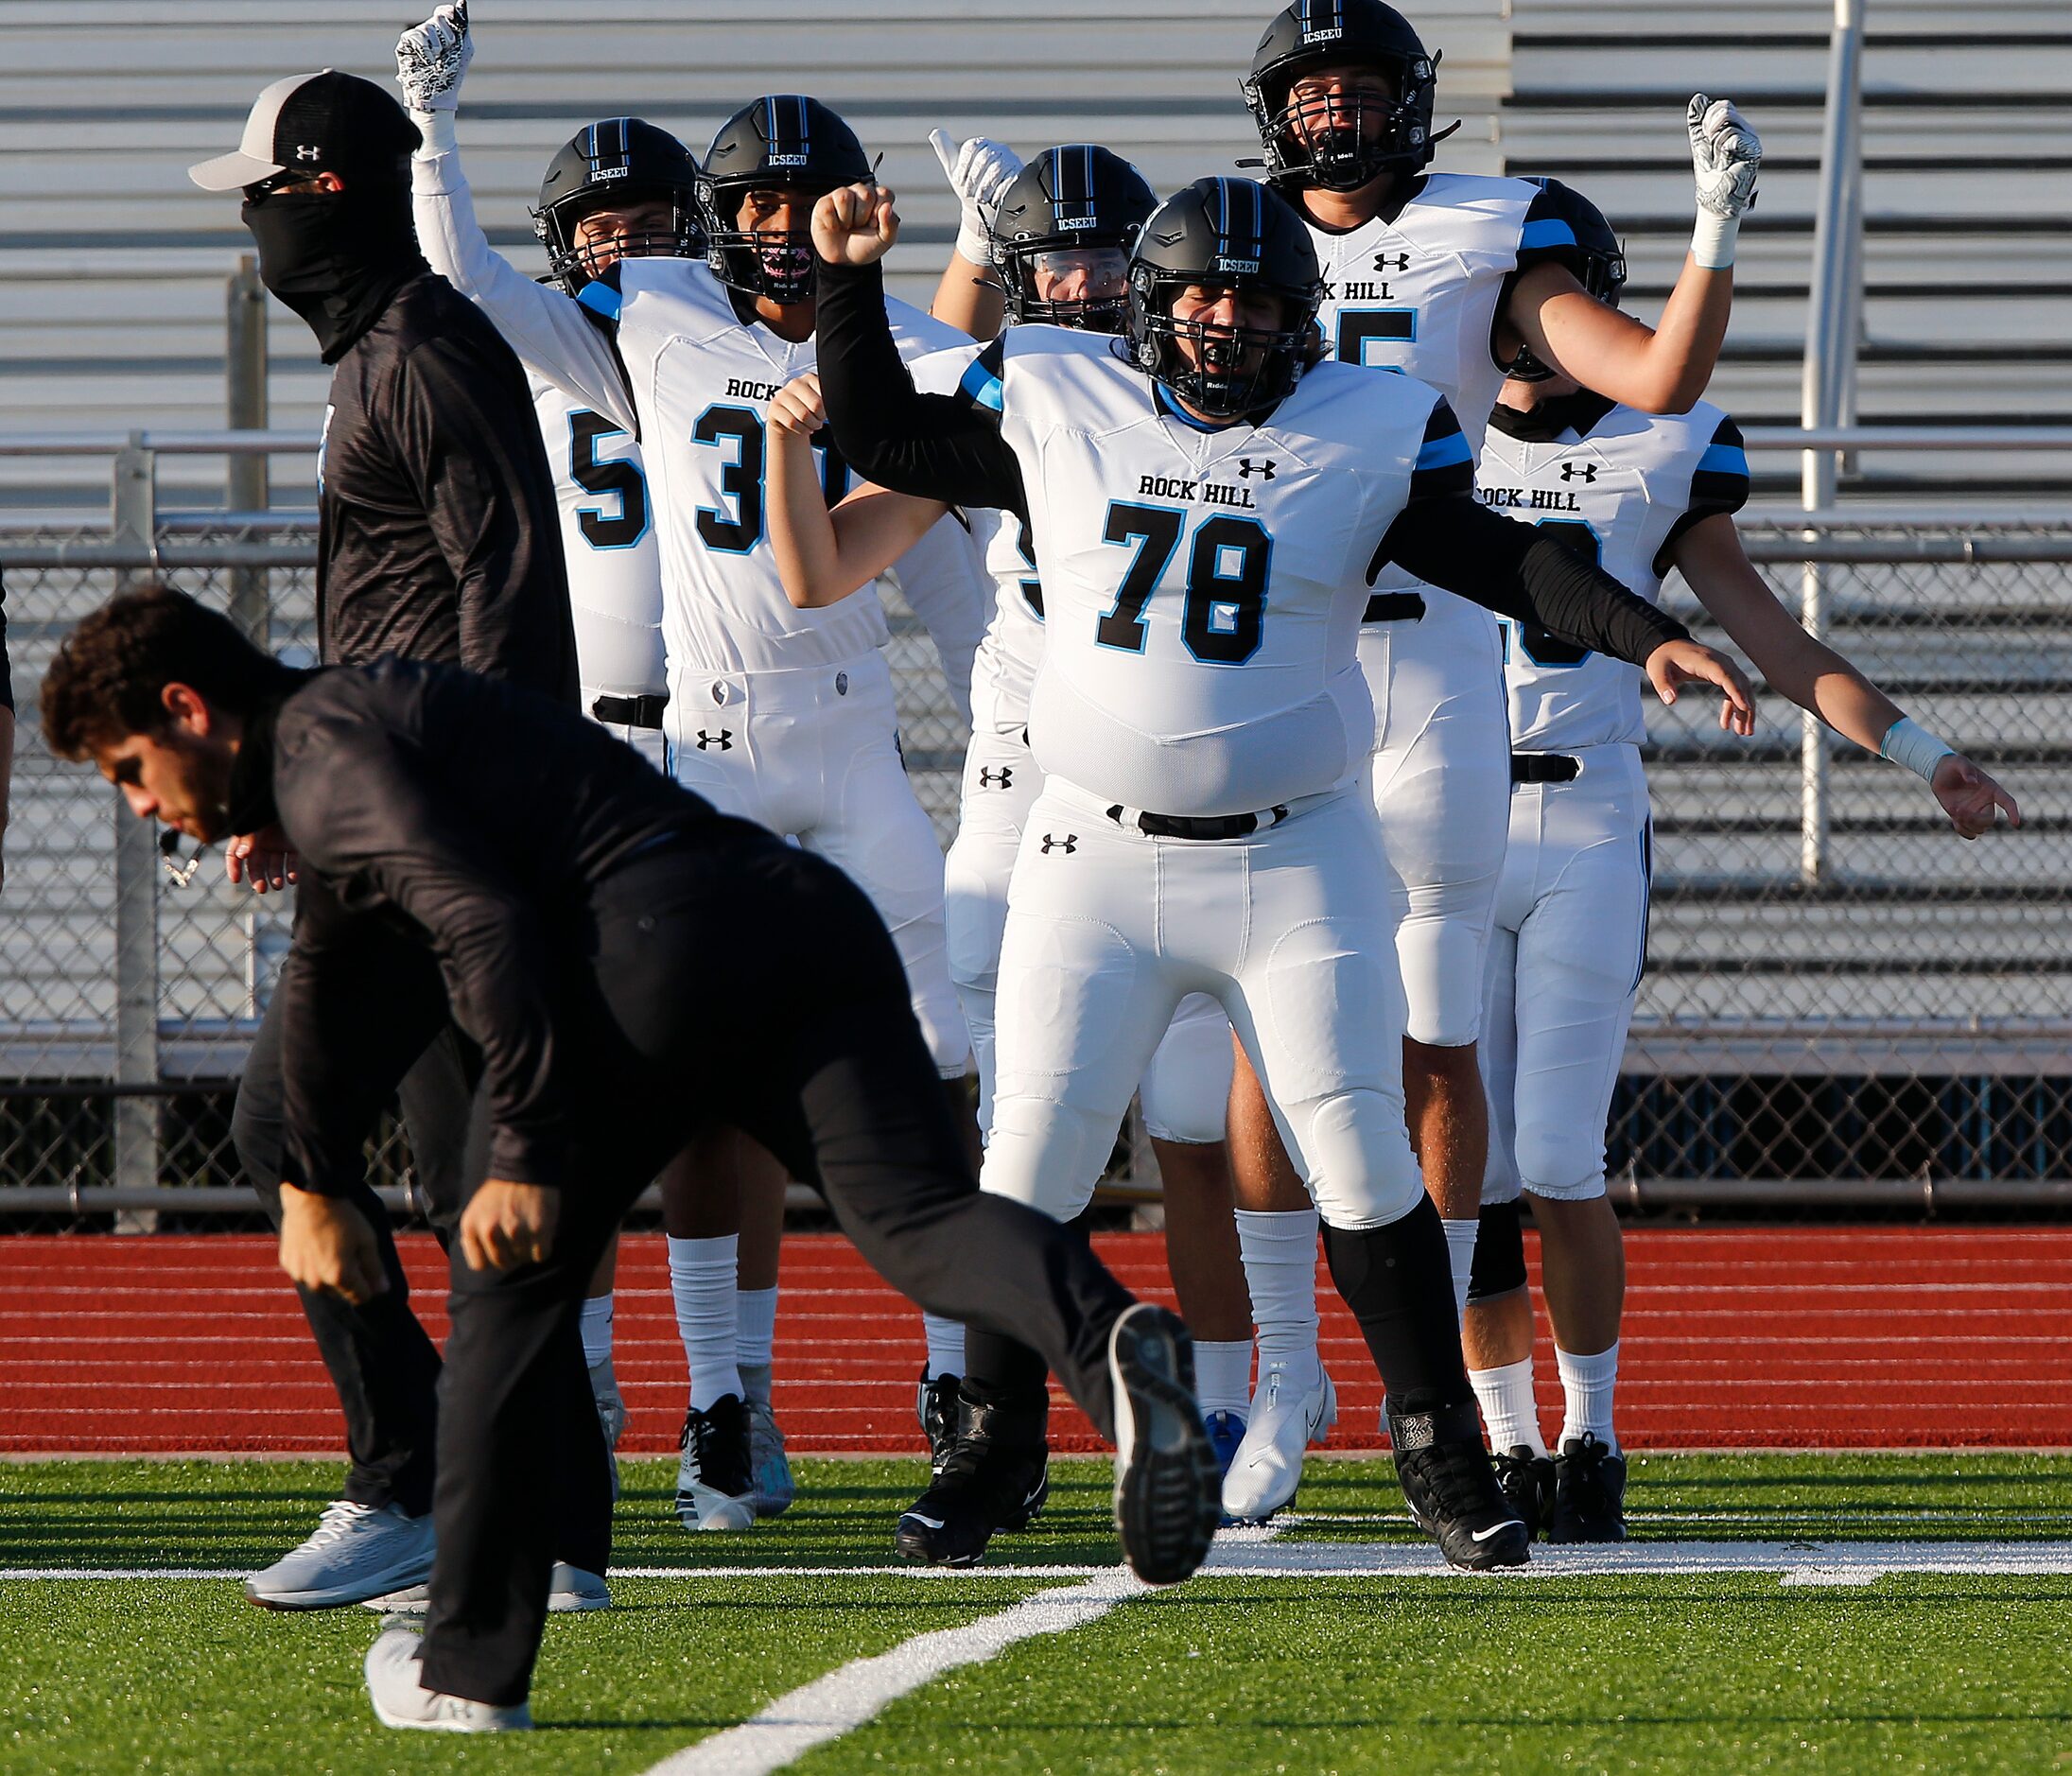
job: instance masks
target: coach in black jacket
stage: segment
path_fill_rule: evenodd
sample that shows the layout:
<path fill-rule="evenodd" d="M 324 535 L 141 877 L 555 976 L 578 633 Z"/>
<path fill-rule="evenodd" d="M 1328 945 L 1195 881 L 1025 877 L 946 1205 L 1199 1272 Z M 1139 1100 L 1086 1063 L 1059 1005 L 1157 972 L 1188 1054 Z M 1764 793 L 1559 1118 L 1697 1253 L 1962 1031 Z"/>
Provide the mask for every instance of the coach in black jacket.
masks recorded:
<path fill-rule="evenodd" d="M 461 665 L 573 705 L 578 695 L 573 634 L 552 481 L 522 368 L 497 332 L 419 255 L 409 210 L 408 158 L 418 135 L 392 97 L 373 83 L 330 70 L 276 81 L 254 103 L 239 150 L 190 169 L 204 189 L 241 190 L 264 283 L 309 324 L 333 373 L 318 461 L 320 520 L 317 608 L 321 658 L 351 664 L 387 655 Z M 331 1608 L 416 1584 L 429 1568 L 437 1351 L 412 1314 L 386 1225 L 361 1175 L 358 1143 L 400 1085 L 414 1161 L 436 1224 L 456 1217 L 471 1085 L 479 1060 L 451 1028 L 439 978 L 422 949 L 374 932 L 363 937 L 354 1001 L 334 1008 L 325 1034 L 357 1081 L 359 1120 L 345 1135 L 354 1190 L 380 1233 L 389 1290 L 360 1306 L 305 1291 L 305 1306 L 345 1412 L 352 1464 L 342 1497 L 314 1539 L 248 1582 L 248 1594 L 268 1608 Z M 241 1081 L 233 1132 L 247 1177 L 275 1210 L 283 1177 L 283 1019 L 277 999 L 264 1017 Z M 293 860 L 270 822 L 232 843 L 232 870 L 262 892 L 287 884 Z M 571 1533 L 570 1564 L 596 1573 L 604 1531 Z M 297 918 L 297 946 L 308 941 L 313 909 L 305 887 Z"/>
<path fill-rule="evenodd" d="M 1153 1583 L 1186 1577 L 1206 1552 L 1219 1515 L 1216 1468 L 1197 1412 L 1185 1329 L 1164 1310 L 1135 1304 L 1075 1231 L 1023 1205 L 979 1193 L 910 1003 L 903 969 L 883 923 L 845 874 L 674 785 L 593 723 L 472 673 L 396 662 L 299 675 L 277 666 L 191 599 L 156 588 L 120 598 L 85 620 L 61 652 L 44 688 L 44 732 L 61 756 L 94 758 L 137 813 L 202 838 L 277 822 L 305 859 L 305 925 L 275 998 L 287 1027 L 287 1221 L 281 1261 L 301 1284 L 362 1298 L 384 1284 L 371 1230 L 351 1207 L 365 1085 L 333 1021 L 357 1000 L 358 942 L 369 926 L 402 930 L 436 955 L 455 1014 L 484 1053 L 483 1093 L 453 1269 L 453 1321 L 439 1432 L 438 1546 L 427 1634 L 384 1633 L 367 1659 L 375 1710 L 388 1724 L 479 1731 L 521 1726 L 565 1498 L 606 1485 L 601 1431 L 590 1401 L 576 1318 L 591 1265 L 646 1180 L 708 1119 L 742 1126 L 823 1193 L 872 1264 L 929 1311 L 1033 1343 L 1119 1448 L 1116 1517 L 1130 1565 Z M 710 1041 L 712 1005 L 728 1007 L 727 1040 Z"/>

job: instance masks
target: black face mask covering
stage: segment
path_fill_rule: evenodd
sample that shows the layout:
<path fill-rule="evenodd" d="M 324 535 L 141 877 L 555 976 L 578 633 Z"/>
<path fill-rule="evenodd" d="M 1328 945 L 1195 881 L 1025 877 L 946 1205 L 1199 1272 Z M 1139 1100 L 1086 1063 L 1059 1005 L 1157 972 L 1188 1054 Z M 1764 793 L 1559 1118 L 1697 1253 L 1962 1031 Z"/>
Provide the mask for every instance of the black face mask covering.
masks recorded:
<path fill-rule="evenodd" d="M 256 242 L 259 273 L 269 290 L 306 321 L 318 340 L 324 363 L 336 362 L 373 324 L 399 287 L 426 269 L 411 227 L 407 192 L 364 187 L 333 194 L 281 194 L 244 203 L 241 218 Z"/>

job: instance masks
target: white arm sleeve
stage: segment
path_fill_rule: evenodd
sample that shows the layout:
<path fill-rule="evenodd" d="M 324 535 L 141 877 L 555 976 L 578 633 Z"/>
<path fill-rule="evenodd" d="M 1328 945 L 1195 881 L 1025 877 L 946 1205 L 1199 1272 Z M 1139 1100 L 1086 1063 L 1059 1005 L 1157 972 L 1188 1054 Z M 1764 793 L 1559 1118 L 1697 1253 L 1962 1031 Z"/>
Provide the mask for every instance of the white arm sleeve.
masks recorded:
<path fill-rule="evenodd" d="M 420 246 L 430 266 L 486 313 L 530 372 L 637 435 L 637 419 L 616 355 L 598 325 L 573 297 L 527 278 L 490 247 L 477 218 L 457 148 L 439 151 L 421 149 L 412 158 L 413 215 Z"/>
<path fill-rule="evenodd" d="M 891 566 L 886 574 L 927 630 L 939 654 L 954 706 L 967 726 L 971 719 L 970 682 L 974 654 L 985 629 L 992 583 L 977 543 L 955 515 L 945 515 Z"/>

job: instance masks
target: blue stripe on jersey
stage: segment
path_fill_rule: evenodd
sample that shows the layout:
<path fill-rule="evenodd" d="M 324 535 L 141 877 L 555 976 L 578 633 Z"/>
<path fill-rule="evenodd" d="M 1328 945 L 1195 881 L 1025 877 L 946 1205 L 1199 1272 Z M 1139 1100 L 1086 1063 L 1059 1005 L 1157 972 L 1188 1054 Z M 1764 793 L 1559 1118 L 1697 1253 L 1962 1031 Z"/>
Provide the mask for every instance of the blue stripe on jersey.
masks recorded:
<path fill-rule="evenodd" d="M 1539 218 L 1527 221 L 1522 231 L 1520 245 L 1522 249 L 1543 249 L 1578 245 L 1574 231 L 1566 220 L 1557 218 Z"/>
<path fill-rule="evenodd" d="M 1747 479 L 1750 473 L 1746 453 L 1743 448 L 1736 445 L 1714 442 L 1698 461 L 1695 474 L 1712 473 L 1735 475 Z"/>
<path fill-rule="evenodd" d="M 999 413 L 1003 409 L 1003 390 L 1001 381 L 982 360 L 974 359 L 960 381 L 959 392 L 975 405 Z"/>
<path fill-rule="evenodd" d="M 1435 438 L 1428 438 L 1422 443 L 1415 466 L 1419 472 L 1471 462 L 1472 457 L 1464 436 L 1457 429 Z"/>
<path fill-rule="evenodd" d="M 576 298 L 578 303 L 607 320 L 616 322 L 620 318 L 622 300 L 620 291 L 608 283 L 599 279 L 593 279 L 583 286 Z"/>

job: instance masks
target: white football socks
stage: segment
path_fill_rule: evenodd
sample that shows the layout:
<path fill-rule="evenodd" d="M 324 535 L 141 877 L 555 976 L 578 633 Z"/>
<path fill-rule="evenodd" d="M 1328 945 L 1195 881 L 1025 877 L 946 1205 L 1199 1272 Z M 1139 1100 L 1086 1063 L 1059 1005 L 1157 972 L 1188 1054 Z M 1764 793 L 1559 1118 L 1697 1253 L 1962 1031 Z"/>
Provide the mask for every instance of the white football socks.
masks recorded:
<path fill-rule="evenodd" d="M 1502 1454 L 1523 1445 L 1538 1457 L 1549 1454 L 1540 1426 L 1534 1390 L 1533 1363 L 1530 1354 L 1518 1362 L 1489 1369 L 1468 1372 L 1488 1429 L 1490 1450 Z"/>
<path fill-rule="evenodd" d="M 593 1368 L 612 1356 L 613 1344 L 614 1297 L 606 1296 L 583 1299 L 580 1313 L 579 1327 L 586 1367 Z"/>
<path fill-rule="evenodd" d="M 1290 1211 L 1236 1211 L 1241 1254 L 1253 1308 L 1261 1376 L 1273 1365 L 1280 1365 L 1293 1384 L 1308 1391 L 1321 1383 L 1316 1298 L 1317 1245 L 1320 1218 L 1314 1209 Z"/>
<path fill-rule="evenodd" d="M 930 1380 L 946 1375 L 962 1378 L 965 1367 L 965 1329 L 962 1323 L 925 1313 L 922 1316 L 927 1348 L 926 1365 Z"/>
<path fill-rule="evenodd" d="M 774 1286 L 765 1290 L 736 1290 L 736 1360 L 739 1367 L 770 1367 L 773 1362 L 774 1332 L 777 1307 L 777 1289 Z"/>
<path fill-rule="evenodd" d="M 1193 1344 L 1198 1402 L 1204 1419 L 1219 1411 L 1232 1412 L 1242 1420 L 1248 1416 L 1252 1365 L 1252 1345 L 1249 1339 L 1235 1341 L 1196 1341 Z"/>
<path fill-rule="evenodd" d="M 704 1411 L 727 1395 L 742 1396 L 742 1384 L 737 1366 L 737 1315 L 738 1235 L 701 1239 L 667 1238 L 672 1302 L 689 1373 L 689 1402 L 693 1410 Z"/>
<path fill-rule="evenodd" d="M 1564 1394 L 1565 1411 L 1559 1438 L 1562 1446 L 1590 1433 L 1615 1452 L 1619 1447 L 1613 1428 L 1613 1405 L 1619 1346 L 1617 1342 L 1602 1352 L 1581 1356 L 1557 1349 L 1558 1365 Z"/>
<path fill-rule="evenodd" d="M 1441 1223 L 1447 1241 L 1451 1272 L 1457 1317 L 1465 1315 L 1480 1218 L 1452 1219 L 1442 1217 Z"/>

